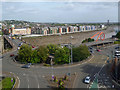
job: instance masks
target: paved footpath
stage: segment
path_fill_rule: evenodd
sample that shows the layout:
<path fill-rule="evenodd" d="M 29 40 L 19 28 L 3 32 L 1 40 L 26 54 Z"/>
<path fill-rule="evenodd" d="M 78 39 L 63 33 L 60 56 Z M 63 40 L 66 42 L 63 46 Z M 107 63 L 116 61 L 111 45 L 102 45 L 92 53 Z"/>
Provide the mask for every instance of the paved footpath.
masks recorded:
<path fill-rule="evenodd" d="M 93 82 L 93 83 L 90 88 L 89 90 L 98 90 L 98 81 L 97 77 L 96 77 Z"/>

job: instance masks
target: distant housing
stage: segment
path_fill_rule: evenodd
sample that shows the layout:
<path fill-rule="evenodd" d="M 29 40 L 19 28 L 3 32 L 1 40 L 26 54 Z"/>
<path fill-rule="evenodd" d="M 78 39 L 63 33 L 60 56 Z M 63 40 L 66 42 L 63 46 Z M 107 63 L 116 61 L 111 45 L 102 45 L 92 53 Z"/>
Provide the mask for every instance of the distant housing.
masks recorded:
<path fill-rule="evenodd" d="M 88 25 L 84 26 L 63 26 L 49 27 L 43 27 L 39 28 L 41 27 L 35 29 L 35 33 L 32 32 L 32 34 L 36 34 L 45 35 L 50 35 L 59 34 L 72 33 L 77 32 L 90 31 L 98 30 L 98 27 L 94 25 L 89 26 L 91 25 L 86 26 Z M 100 25 L 99 28 L 103 29 L 106 27 L 104 25 Z"/>
<path fill-rule="evenodd" d="M 101 30 L 105 28 L 106 28 L 105 25 L 102 24 L 98 26 L 93 25 L 89 25 L 75 26 L 56 26 L 52 27 L 54 26 L 43 27 L 39 27 L 27 28 L 15 29 L 15 27 L 13 24 L 9 30 L 9 34 L 10 33 L 13 35 L 26 35 L 35 34 L 43 36 L 46 35 L 51 35 L 64 34 L 68 33 L 83 32 L 88 31 Z"/>

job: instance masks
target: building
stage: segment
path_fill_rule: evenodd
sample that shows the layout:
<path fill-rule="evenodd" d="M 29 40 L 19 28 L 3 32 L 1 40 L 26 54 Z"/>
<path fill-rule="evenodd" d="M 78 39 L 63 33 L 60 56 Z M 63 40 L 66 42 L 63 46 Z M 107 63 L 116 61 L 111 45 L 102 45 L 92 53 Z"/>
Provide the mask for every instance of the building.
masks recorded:
<path fill-rule="evenodd" d="M 11 33 L 13 35 L 26 35 L 31 34 L 31 28 L 25 28 L 15 29 L 15 26 L 13 25 L 12 25 L 10 30 L 9 28 L 9 33 Z"/>
<path fill-rule="evenodd" d="M 59 31 L 58 27 L 49 27 L 49 34 L 55 34 L 59 33 Z"/>

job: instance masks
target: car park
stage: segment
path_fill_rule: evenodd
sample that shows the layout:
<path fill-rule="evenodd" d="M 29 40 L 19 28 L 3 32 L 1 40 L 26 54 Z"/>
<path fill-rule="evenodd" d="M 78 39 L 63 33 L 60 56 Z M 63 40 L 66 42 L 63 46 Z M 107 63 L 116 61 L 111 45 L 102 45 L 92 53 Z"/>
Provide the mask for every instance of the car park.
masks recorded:
<path fill-rule="evenodd" d="M 88 75 L 87 77 L 85 77 L 84 83 L 89 84 L 91 79 L 90 78 Z"/>

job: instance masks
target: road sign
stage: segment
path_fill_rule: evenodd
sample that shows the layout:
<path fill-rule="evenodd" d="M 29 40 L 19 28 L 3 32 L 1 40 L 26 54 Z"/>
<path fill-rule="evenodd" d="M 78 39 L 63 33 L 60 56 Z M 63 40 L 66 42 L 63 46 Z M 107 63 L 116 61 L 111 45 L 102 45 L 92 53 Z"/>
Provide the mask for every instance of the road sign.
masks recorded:
<path fill-rule="evenodd" d="M 52 80 L 54 80 L 54 75 L 52 75 Z"/>
<path fill-rule="evenodd" d="M 13 82 L 13 78 L 11 78 L 11 82 Z"/>

